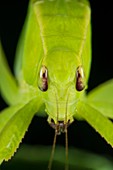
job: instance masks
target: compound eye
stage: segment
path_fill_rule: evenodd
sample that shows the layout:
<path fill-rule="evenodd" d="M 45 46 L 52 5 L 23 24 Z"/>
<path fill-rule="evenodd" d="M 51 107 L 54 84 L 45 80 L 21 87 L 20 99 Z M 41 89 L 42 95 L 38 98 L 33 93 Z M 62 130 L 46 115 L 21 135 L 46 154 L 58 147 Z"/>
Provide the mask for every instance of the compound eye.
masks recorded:
<path fill-rule="evenodd" d="M 47 91 L 48 87 L 48 72 L 46 67 L 44 66 L 43 65 L 40 71 L 39 84 L 38 86 L 41 91 Z"/>
<path fill-rule="evenodd" d="M 76 90 L 78 91 L 82 91 L 85 87 L 85 85 L 84 78 L 85 80 L 83 68 L 82 66 L 79 66 L 76 71 Z"/>

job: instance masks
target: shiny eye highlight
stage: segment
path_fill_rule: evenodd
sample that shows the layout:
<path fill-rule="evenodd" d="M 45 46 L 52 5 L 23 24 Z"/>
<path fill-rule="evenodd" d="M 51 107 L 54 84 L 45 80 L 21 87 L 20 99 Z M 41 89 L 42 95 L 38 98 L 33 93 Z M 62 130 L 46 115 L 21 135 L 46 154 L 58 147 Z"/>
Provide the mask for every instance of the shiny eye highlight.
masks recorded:
<path fill-rule="evenodd" d="M 82 66 L 79 66 L 76 71 L 76 90 L 78 91 L 82 91 L 85 87 L 84 78 L 85 80 L 83 68 Z"/>
<path fill-rule="evenodd" d="M 46 67 L 44 66 L 43 65 L 40 71 L 39 84 L 38 86 L 41 91 L 47 91 L 48 87 L 48 71 Z"/>

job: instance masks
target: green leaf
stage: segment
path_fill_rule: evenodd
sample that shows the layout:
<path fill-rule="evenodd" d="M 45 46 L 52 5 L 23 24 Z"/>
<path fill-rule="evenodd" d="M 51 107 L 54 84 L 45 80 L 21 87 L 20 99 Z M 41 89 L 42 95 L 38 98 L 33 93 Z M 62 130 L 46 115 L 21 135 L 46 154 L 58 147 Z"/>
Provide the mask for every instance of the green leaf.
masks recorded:
<path fill-rule="evenodd" d="M 113 103 L 101 101 L 88 101 L 88 104 L 100 112 L 105 116 L 109 118 L 113 119 Z"/>
<path fill-rule="evenodd" d="M 32 119 L 34 115 L 38 110 L 40 106 L 41 100 L 38 99 L 40 98 L 35 98 L 33 99 L 22 107 L 23 108 L 19 108 L 19 111 L 16 107 L 14 108 L 13 108 L 8 109 L 10 110 L 5 111 L 5 113 L 4 117 L 6 117 L 7 119 L 7 123 L 6 121 L 4 125 L 4 128 L 1 129 L 0 134 L 0 162 L 4 161 L 2 160 L 7 160 L 11 158 L 18 147 L 20 142 L 21 142 L 23 137 L 24 137 L 25 133 L 28 128 L 29 124 L 30 124 Z M 11 114 L 13 115 L 8 118 L 7 118 L 8 111 L 9 112 L 11 112 L 11 110 L 10 109 L 14 110 L 13 109 L 16 109 L 15 110 L 15 115 L 14 112 Z M 2 119 L 3 121 L 3 116 Z"/>
<path fill-rule="evenodd" d="M 0 45 L 0 87 L 1 93 L 3 97 L 8 104 L 13 104 L 13 105 L 18 101 L 16 100 L 15 99 L 18 94 L 18 88 L 16 82 L 16 81 L 13 76 L 11 72 L 5 57 L 2 47 L 1 42 Z"/>
<path fill-rule="evenodd" d="M 92 107 L 88 104 L 84 102 L 79 102 L 77 107 L 78 115 L 79 113 L 81 117 L 82 116 L 96 131 L 110 144 L 113 148 L 113 123 L 107 118 L 101 114 L 102 113 L 98 111 Z"/>
<path fill-rule="evenodd" d="M 89 93 L 87 97 L 88 101 L 87 102 L 93 107 L 102 113 L 103 115 L 113 119 L 113 79 L 110 80 L 100 85 L 94 89 Z"/>
<path fill-rule="evenodd" d="M 88 98 L 88 99 L 92 100 L 101 101 L 108 101 L 113 103 L 113 79 L 112 79 L 108 81 L 104 83 L 103 83 L 94 89 L 90 92 L 89 91 Z"/>
<path fill-rule="evenodd" d="M 12 106 L 7 108 L 0 112 L 0 134 L 1 132 L 2 131 L 4 127 L 11 118 L 12 117 L 13 117 L 16 112 L 22 107 L 25 105 L 23 104 L 17 104 L 19 105 Z"/>
<path fill-rule="evenodd" d="M 10 170 L 15 170 L 15 166 L 16 168 L 16 170 L 19 170 L 24 168 L 24 170 L 28 169 L 30 170 L 34 170 L 39 169 L 43 170 L 47 169 L 48 163 L 50 156 L 51 151 L 51 147 L 43 146 L 38 146 L 22 145 L 19 150 L 16 154 L 14 158 L 10 162 L 2 164 L 1 169 L 1 170 L 12 169 Z M 113 168 L 113 162 L 103 156 L 91 153 L 75 148 L 69 148 L 69 170 L 76 170 L 74 169 L 81 170 L 112 170 Z M 52 169 L 57 170 L 59 169 L 60 170 L 64 169 L 65 165 L 65 148 L 63 147 L 57 146 L 55 152 Z M 30 157 L 29 155 L 28 153 L 30 153 Z"/>

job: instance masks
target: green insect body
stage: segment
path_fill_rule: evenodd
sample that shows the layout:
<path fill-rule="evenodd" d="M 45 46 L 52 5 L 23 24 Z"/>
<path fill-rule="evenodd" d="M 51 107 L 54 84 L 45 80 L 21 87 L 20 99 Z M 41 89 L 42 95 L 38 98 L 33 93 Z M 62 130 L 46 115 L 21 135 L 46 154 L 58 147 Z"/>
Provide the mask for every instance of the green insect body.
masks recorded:
<path fill-rule="evenodd" d="M 22 72 L 24 78 L 26 83 L 36 88 L 39 86 L 43 86 L 43 78 L 44 77 L 40 78 L 40 73 L 41 69 L 45 69 L 42 67 L 45 66 L 47 70 L 47 79 L 48 89 L 44 92 L 38 91 L 42 97 L 45 104 L 46 111 L 49 116 L 49 123 L 53 119 L 56 125 L 60 121 L 68 122 L 68 120 L 73 121 L 77 104 L 83 95 L 84 94 L 84 90 L 79 93 L 76 89 L 76 73 L 78 67 L 82 67 L 84 74 L 85 74 L 82 81 L 86 84 L 88 79 L 91 59 L 90 44 L 90 7 L 86 1 L 74 1 L 56 0 L 54 1 L 37 1 L 29 5 L 30 11 L 28 15 L 27 24 L 28 29 L 26 30 L 25 37 L 23 56 L 21 66 L 18 72 Z"/>
<path fill-rule="evenodd" d="M 84 119 L 94 127 L 106 140 L 109 143 L 113 146 L 113 128 L 113 124 L 108 118 L 113 119 L 113 96 L 111 92 L 113 92 L 113 80 L 109 81 L 92 92 L 87 96 L 85 93 L 87 86 L 91 62 L 91 41 L 90 18 L 90 6 L 87 0 L 37 0 L 31 0 L 29 4 L 27 18 L 21 36 L 17 50 L 15 64 L 15 73 L 17 81 L 14 78 L 9 69 L 2 50 L 1 48 L 0 53 L 1 60 L 0 65 L 0 84 L 2 95 L 5 100 L 10 106 L 10 107 L 2 111 L 0 115 L 0 164 L 4 160 L 8 160 L 14 153 L 22 139 L 35 113 L 44 116 L 43 112 L 45 110 L 48 116 L 48 122 L 55 130 L 56 135 L 62 132 L 67 132 L 68 125 L 73 122 L 74 118 Z M 105 130 L 105 123 L 107 128 Z M 104 94 L 107 98 L 103 97 Z"/>

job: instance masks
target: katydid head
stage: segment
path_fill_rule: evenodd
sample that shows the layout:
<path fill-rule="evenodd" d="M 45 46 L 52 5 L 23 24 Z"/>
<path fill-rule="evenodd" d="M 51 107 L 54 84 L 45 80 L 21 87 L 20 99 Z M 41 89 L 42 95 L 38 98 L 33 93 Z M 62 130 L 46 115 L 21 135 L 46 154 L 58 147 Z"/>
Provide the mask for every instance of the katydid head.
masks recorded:
<path fill-rule="evenodd" d="M 65 129 L 65 125 L 69 123 L 73 122 L 73 115 L 75 115 L 77 103 L 78 103 L 79 99 L 84 92 L 85 86 L 84 79 L 85 79 L 83 67 L 81 65 L 77 67 L 72 71 L 71 72 L 71 68 L 66 74 L 66 70 L 62 67 L 60 68 L 59 73 L 57 69 L 57 73 L 54 68 L 52 69 L 51 70 L 49 66 L 42 65 L 39 74 L 39 85 L 38 83 L 39 89 L 45 93 L 40 93 L 43 95 L 43 99 L 45 104 L 46 111 L 49 116 L 48 119 L 49 124 L 55 129 L 55 128 L 59 131 L 58 134 L 60 131 L 64 131 L 61 129 Z M 64 80 L 63 74 L 64 75 L 65 73 L 65 76 L 71 77 L 71 79 L 69 80 Z M 60 77 L 59 78 L 59 79 L 56 78 Z M 58 76 L 60 75 L 61 77 Z M 70 72 L 70 76 L 69 74 Z"/>
<path fill-rule="evenodd" d="M 45 104 L 46 111 L 49 117 L 48 116 L 48 121 L 51 126 L 55 129 L 56 128 L 59 134 L 60 133 L 65 129 L 65 126 L 67 124 L 73 122 L 73 115 L 75 115 L 77 103 L 78 103 L 79 99 L 84 93 L 85 86 L 84 79 L 85 79 L 83 67 L 80 65 L 79 64 L 77 68 L 76 65 L 74 70 L 71 70 L 73 65 L 72 63 L 71 65 L 71 69 L 66 71 L 64 67 L 59 67 L 59 72 L 58 69 L 56 73 L 55 68 L 50 69 L 50 67 L 46 65 L 42 65 L 40 69 L 39 76 L 39 81 L 38 85 L 40 90 L 45 93 L 40 93 L 43 95 L 43 99 Z M 71 79 L 69 80 L 64 80 L 63 74 L 64 75 L 65 73 L 65 76 L 71 77 Z"/>

